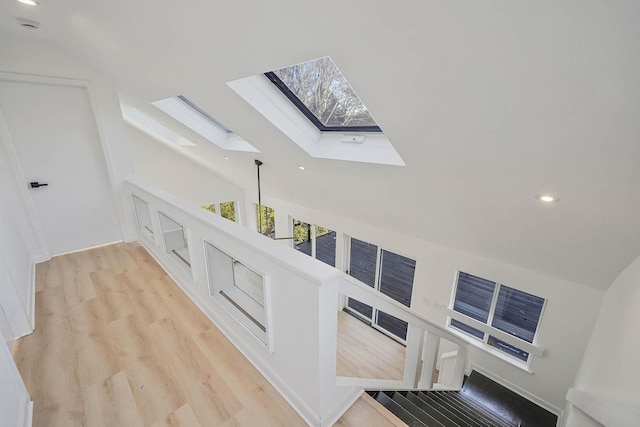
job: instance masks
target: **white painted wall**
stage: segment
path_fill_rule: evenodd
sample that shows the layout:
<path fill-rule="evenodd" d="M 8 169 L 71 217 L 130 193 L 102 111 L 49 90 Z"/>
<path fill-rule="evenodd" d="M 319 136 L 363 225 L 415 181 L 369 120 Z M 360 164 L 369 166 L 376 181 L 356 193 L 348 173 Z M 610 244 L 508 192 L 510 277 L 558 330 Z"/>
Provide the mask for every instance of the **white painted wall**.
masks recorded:
<path fill-rule="evenodd" d="M 634 261 L 628 266 L 613 283 L 606 293 L 602 307 L 578 372 L 573 388 L 581 392 L 592 393 L 625 404 L 635 405 L 636 409 L 634 418 L 630 412 L 624 420 L 615 427 L 640 425 L 640 394 L 639 390 L 640 380 L 640 372 L 637 367 L 640 359 L 640 342 L 637 338 L 637 328 L 640 323 L 640 256 Z M 585 416 L 576 408 L 571 408 L 566 425 L 572 427 L 587 427 L 600 425 L 594 421 L 590 424 L 585 423 Z M 613 405 L 608 405 L 610 410 Z"/>
<path fill-rule="evenodd" d="M 240 216 L 244 221 L 244 194 L 242 189 L 179 154 L 174 150 L 130 125 L 126 124 L 126 131 L 128 139 L 136 177 L 170 193 L 175 194 L 200 206 L 229 201 L 236 201 L 236 217 Z"/>
<path fill-rule="evenodd" d="M 544 298 L 548 300 L 539 331 L 538 344 L 545 348 L 544 356 L 533 360 L 531 364 L 531 374 L 475 347 L 470 347 L 469 360 L 471 364 L 478 366 L 502 379 L 505 383 L 515 385 L 540 404 L 555 412 L 561 412 L 565 405 L 565 395 L 571 386 L 597 316 L 604 293 L 595 289 L 482 257 L 366 225 L 354 219 L 345 218 L 338 215 L 317 211 L 269 197 L 269 189 L 263 187 L 262 203 L 276 210 L 276 237 L 289 237 L 288 216 L 338 231 L 337 248 L 341 258 L 343 241 L 342 232 L 417 260 L 412 308 L 420 314 L 441 325 L 446 325 L 446 317 L 441 308 L 449 305 L 457 269 L 497 281 Z M 154 157 L 154 167 L 159 171 L 171 169 L 173 178 L 171 185 L 176 189 L 188 187 L 193 184 L 188 180 L 197 173 L 192 170 L 179 170 L 182 164 L 177 157 L 167 156 L 159 144 L 148 145 L 145 155 Z M 257 195 L 250 192 L 245 192 L 245 207 L 257 202 Z M 194 188 L 194 192 L 202 191 L 202 195 L 189 195 L 194 200 L 201 200 L 210 197 L 206 190 Z M 149 180 L 157 179 L 148 172 L 145 176 Z M 192 169 L 198 166 L 188 162 L 188 167 Z M 291 244 L 286 240 L 281 240 L 282 245 Z M 337 265 L 341 266 L 343 260 L 339 259 Z M 220 186 L 225 183 L 219 179 Z"/>

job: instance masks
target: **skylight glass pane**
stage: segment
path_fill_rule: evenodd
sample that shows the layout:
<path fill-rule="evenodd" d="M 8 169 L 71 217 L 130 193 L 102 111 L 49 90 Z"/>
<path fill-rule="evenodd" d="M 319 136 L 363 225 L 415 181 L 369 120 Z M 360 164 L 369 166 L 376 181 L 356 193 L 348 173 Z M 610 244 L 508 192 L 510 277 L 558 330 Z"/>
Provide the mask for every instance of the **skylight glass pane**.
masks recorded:
<path fill-rule="evenodd" d="M 321 127 L 344 129 L 362 127 L 372 127 L 371 131 L 380 131 L 377 124 L 338 68 L 328 56 L 307 62 L 273 71 L 275 75 L 298 100 L 302 103 L 321 125 L 320 130 L 335 130 L 333 129 L 324 129 Z M 275 82 L 278 87 L 282 88 Z"/>

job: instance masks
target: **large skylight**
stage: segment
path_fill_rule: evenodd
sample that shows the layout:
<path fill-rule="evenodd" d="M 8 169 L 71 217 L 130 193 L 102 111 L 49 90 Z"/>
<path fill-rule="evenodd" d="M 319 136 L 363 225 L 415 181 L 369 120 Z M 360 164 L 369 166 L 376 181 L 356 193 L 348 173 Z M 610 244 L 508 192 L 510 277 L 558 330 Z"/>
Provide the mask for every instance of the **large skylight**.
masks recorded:
<path fill-rule="evenodd" d="M 348 82 L 330 57 L 324 57 L 265 73 L 266 77 L 321 131 L 381 132 L 380 128 Z"/>
<path fill-rule="evenodd" d="M 226 150 L 253 152 L 260 152 L 256 148 L 226 127 L 184 96 L 180 95 L 175 97 L 167 98 L 151 103 L 184 125 L 219 147 Z"/>
<path fill-rule="evenodd" d="M 250 76 L 229 82 L 226 84 L 295 143 L 312 157 L 318 158 L 401 166 L 406 165 L 387 137 L 382 131 L 332 60 L 327 56 L 300 64 Z"/>

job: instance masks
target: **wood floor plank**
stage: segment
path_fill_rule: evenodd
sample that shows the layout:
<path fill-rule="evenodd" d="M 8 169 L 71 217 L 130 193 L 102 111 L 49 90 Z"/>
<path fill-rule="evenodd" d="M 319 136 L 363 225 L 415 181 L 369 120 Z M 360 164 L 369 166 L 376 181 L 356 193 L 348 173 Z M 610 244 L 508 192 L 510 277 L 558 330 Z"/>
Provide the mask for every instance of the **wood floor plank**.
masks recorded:
<path fill-rule="evenodd" d="M 144 324 L 152 323 L 169 315 L 170 309 L 166 306 L 166 302 L 160 295 L 159 291 L 154 287 L 149 285 L 154 281 L 149 281 L 141 270 L 135 269 L 117 275 L 123 286 L 125 292 L 134 308 L 136 314 Z"/>
<path fill-rule="evenodd" d="M 76 305 L 70 308 L 69 317 L 73 342 L 76 352 L 78 379 L 81 387 L 85 388 L 103 381 L 116 373 L 121 369 L 113 342 L 105 332 L 107 323 L 101 314 L 101 310 L 97 307 L 101 304 L 97 298 Z"/>
<path fill-rule="evenodd" d="M 401 344 L 345 312 L 340 311 L 338 317 L 337 375 L 349 377 L 403 380 L 406 348 Z"/>
<path fill-rule="evenodd" d="M 143 324 L 137 316 L 133 315 L 115 320 L 108 325 L 110 338 L 114 343 L 122 369 L 126 374 L 136 403 L 139 409 L 141 417 L 145 425 L 150 425 L 160 420 L 186 403 L 177 381 L 173 374 L 173 368 L 163 359 L 149 333 L 147 326 Z"/>
<path fill-rule="evenodd" d="M 154 424 L 152 427 L 205 427 L 209 424 L 201 425 L 196 416 L 191 408 L 191 405 L 185 404 L 174 412 L 170 414 L 163 420 Z"/>
<path fill-rule="evenodd" d="M 202 312 L 184 293 L 174 281 L 169 277 L 165 275 L 160 280 L 152 280 L 152 284 L 161 289 L 161 295 L 170 311 L 173 315 L 176 318 L 196 335 L 208 330 L 214 325 L 211 322 Z"/>
<path fill-rule="evenodd" d="M 66 303 L 69 308 L 75 305 L 97 297 L 89 272 L 77 271 L 74 275 L 72 280 L 66 280 L 62 285 L 64 289 Z"/>
<path fill-rule="evenodd" d="M 30 380 L 26 384 L 31 398 L 39 403 L 34 409 L 34 425 L 61 426 L 84 426 L 84 418 L 81 397 L 81 392 L 78 380 L 76 355 L 73 343 L 70 323 L 66 310 L 63 287 L 56 287 L 37 292 L 41 297 L 36 311 L 37 325 L 34 333 L 20 340 L 17 361 L 19 369 L 25 364 L 29 366 L 24 378 Z"/>
<path fill-rule="evenodd" d="M 223 334 L 219 329 L 214 328 L 200 334 L 193 339 L 212 364 L 217 367 L 220 374 L 224 381 L 228 384 L 235 390 L 243 390 L 243 392 L 238 399 L 249 403 L 253 397 L 254 392 L 262 393 L 269 390 L 271 386 L 268 382 L 257 370 Z"/>
<path fill-rule="evenodd" d="M 139 413 L 125 373 L 121 371 L 99 383 L 91 386 L 86 389 L 82 396 L 85 413 L 86 425 L 93 427 L 117 427 L 121 426 L 134 427 L 143 427 L 144 425 Z"/>
<path fill-rule="evenodd" d="M 89 273 L 91 279 L 96 293 L 100 299 L 101 303 L 97 308 L 101 311 L 107 323 L 133 314 L 135 310 L 124 287 L 115 272 L 110 269 L 103 269 Z"/>
<path fill-rule="evenodd" d="M 363 394 L 341 418 L 333 427 L 363 427 L 367 426 L 384 427 L 406 427 L 406 423 L 403 422 L 385 408 L 379 404 L 367 394 Z"/>
<path fill-rule="evenodd" d="M 238 400 L 234 391 L 227 385 L 218 372 L 219 368 L 213 366 L 193 341 L 190 336 L 190 332 L 176 320 L 166 318 L 149 325 L 150 336 L 158 347 L 163 359 L 169 362 L 173 369 L 181 390 L 188 401 L 193 403 L 193 410 L 201 424 L 219 425 L 243 408 Z"/>

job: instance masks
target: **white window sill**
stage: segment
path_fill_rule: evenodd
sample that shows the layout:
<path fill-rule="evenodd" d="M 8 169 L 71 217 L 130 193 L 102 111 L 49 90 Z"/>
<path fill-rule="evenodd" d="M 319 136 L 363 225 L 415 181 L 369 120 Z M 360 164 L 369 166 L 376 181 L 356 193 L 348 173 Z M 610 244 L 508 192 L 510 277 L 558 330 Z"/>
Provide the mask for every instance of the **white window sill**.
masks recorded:
<path fill-rule="evenodd" d="M 466 342 L 476 347 L 505 362 L 530 374 L 535 374 L 527 362 L 523 362 L 510 356 L 499 350 L 451 326 L 446 326 L 447 331 L 460 338 Z M 529 360 L 531 360 L 531 354 Z"/>

